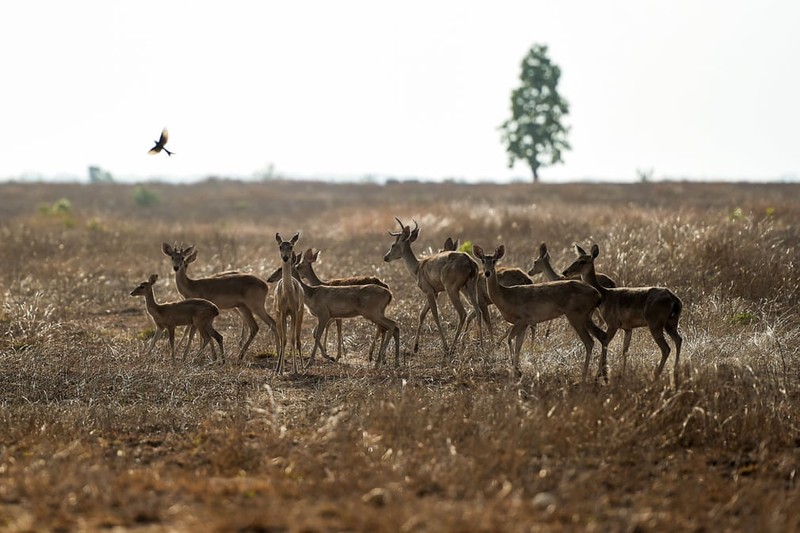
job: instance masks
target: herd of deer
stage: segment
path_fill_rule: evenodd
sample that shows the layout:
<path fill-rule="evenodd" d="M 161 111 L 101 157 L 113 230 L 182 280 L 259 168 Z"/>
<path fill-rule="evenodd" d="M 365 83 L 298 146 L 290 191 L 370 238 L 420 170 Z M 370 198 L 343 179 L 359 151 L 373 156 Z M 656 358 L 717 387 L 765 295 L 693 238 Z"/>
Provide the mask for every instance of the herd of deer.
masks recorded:
<path fill-rule="evenodd" d="M 502 244 L 491 255 L 475 244 L 471 255 L 457 250 L 458 242 L 448 238 L 442 251 L 420 259 L 411 247 L 420 234 L 418 224 L 413 229 L 397 219 L 401 231 L 388 233 L 395 239 L 383 260 L 387 262 L 401 259 L 427 299 L 420 312 L 413 350 L 417 353 L 423 322 L 430 311 L 438 330 L 446 358 L 454 352 L 462 334 L 475 319 L 482 346 L 484 323 L 493 344 L 494 335 L 488 307 L 492 303 L 511 326 L 506 334 L 513 370 L 519 375 L 519 355 L 528 328 L 564 315 L 586 348 L 581 377 L 586 379 L 595 337 L 602 345 L 597 377 L 608 380 L 607 347 L 619 329 L 623 329 L 622 368 L 623 375 L 633 328 L 647 327 L 663 355 L 653 374 L 658 379 L 671 351 L 664 332 L 673 339 L 675 346 L 674 380 L 677 384 L 682 338 L 677 329 L 683 303 L 670 289 L 656 287 L 618 287 L 612 279 L 594 270 L 600 248 L 594 243 L 589 254 L 576 244 L 577 259 L 559 275 L 553 267 L 544 242 L 531 270 L 496 266 L 506 252 Z M 399 365 L 399 325 L 385 314 L 393 294 L 379 278 L 364 276 L 322 281 L 312 269 L 319 253 L 309 249 L 300 255 L 294 252 L 300 233 L 287 240 L 276 234 L 281 265 L 266 281 L 253 275 L 232 271 L 197 279 L 188 277 L 187 268 L 198 256 L 194 247 L 162 245 L 162 252 L 171 259 L 178 291 L 186 300 L 163 304 L 156 303 L 153 291 L 156 274 L 135 288 L 131 295 L 144 295 L 148 312 L 155 322 L 156 332 L 148 348 L 148 354 L 166 329 L 173 358 L 175 328 L 189 325 L 189 337 L 184 353 L 185 358 L 196 330 L 202 339 L 199 355 L 213 338 L 224 359 L 223 338 L 212 324 L 220 309 L 236 309 L 243 319 L 238 358 L 242 358 L 259 330 L 256 315 L 274 331 L 278 360 L 275 373 L 282 373 L 288 340 L 294 372 L 301 352 L 300 332 L 306 307 L 317 319 L 313 348 L 305 367 L 312 365 L 318 348 L 329 359 L 322 336 L 332 320 L 336 323 L 338 334 L 337 361 L 342 354 L 341 319 L 362 316 L 377 325 L 369 357 L 371 361 L 375 347 L 379 345 L 375 366 L 384 363 L 390 340 L 394 339 L 395 365 Z M 458 324 L 452 341 L 449 345 L 438 314 L 437 296 L 444 291 L 458 314 Z M 274 282 L 274 319 L 266 310 L 269 282 Z M 605 332 L 592 320 L 596 310 L 606 326 Z M 534 274 L 541 274 L 548 280 L 544 283 L 533 283 Z M 461 293 L 472 306 L 468 314 L 462 302 Z M 211 342 L 212 355 L 216 359 L 216 349 Z"/>

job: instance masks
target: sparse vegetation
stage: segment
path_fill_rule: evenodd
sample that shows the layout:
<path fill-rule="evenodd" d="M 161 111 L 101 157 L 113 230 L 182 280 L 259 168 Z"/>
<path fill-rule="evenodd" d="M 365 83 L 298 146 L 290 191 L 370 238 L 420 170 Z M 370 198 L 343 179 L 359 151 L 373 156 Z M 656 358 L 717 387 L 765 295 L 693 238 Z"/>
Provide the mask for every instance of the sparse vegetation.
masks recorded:
<path fill-rule="evenodd" d="M 649 183 L 625 185 L 464 185 L 446 184 L 336 185 L 275 180 L 261 183 L 209 182 L 189 186 L 147 185 L 160 201 L 143 216 L 132 185 L 0 184 L 0 529 L 9 531 L 103 529 L 193 530 L 530 531 L 799 530 L 800 402 L 800 233 L 799 185 Z M 171 362 L 164 341 L 146 358 L 141 351 L 153 329 L 140 303 L 128 293 L 151 272 L 164 279 L 159 296 L 178 300 L 170 262 L 161 254 L 161 242 L 194 244 L 202 253 L 194 268 L 202 276 L 233 268 L 265 277 L 279 264 L 273 234 L 302 230 L 301 246 L 327 250 L 317 270 L 321 278 L 373 273 L 389 284 L 395 296 L 386 314 L 400 325 L 402 349 L 409 353 L 422 299 L 402 264 L 382 262 L 398 217 L 419 221 L 418 250 L 436 250 L 447 235 L 488 248 L 506 244 L 505 264 L 529 267 L 541 241 L 547 242 L 554 266 L 563 269 L 573 258 L 570 244 L 598 242 L 604 251 L 597 264 L 621 285 L 659 285 L 671 288 L 684 302 L 681 383 L 676 389 L 669 379 L 650 380 L 659 353 L 646 332 L 634 332 L 625 379 L 617 375 L 621 338 L 611 343 L 610 383 L 579 384 L 583 348 L 564 320 L 553 322 L 551 336 L 523 344 L 520 379 L 511 378 L 505 347 L 480 351 L 475 333 L 452 364 L 441 367 L 441 342 L 432 324 L 423 330 L 421 350 L 397 371 L 391 364 L 375 370 L 366 360 L 374 325 L 364 320 L 344 321 L 346 357 L 341 364 L 319 363 L 303 374 L 274 377 L 274 339 L 263 327 L 244 364 L 232 357 L 222 366 L 203 358 Z M 52 204 L 52 198 L 71 198 L 69 213 L 80 213 L 81 225 L 56 227 L 30 206 Z M 232 347 L 240 335 L 240 318 L 225 310 L 214 323 Z M 440 309 L 452 335 L 458 317 L 443 299 Z M 312 319 L 304 322 L 304 356 L 310 355 Z"/>

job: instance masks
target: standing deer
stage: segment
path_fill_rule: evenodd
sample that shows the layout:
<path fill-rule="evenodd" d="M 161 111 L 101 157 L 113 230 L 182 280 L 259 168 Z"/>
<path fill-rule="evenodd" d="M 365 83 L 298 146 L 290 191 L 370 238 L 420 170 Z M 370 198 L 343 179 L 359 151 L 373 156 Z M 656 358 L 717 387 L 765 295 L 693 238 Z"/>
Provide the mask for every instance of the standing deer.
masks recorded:
<path fill-rule="evenodd" d="M 558 274 L 551 264 L 549 252 L 547 248 L 546 243 L 542 242 L 539 248 L 539 255 L 534 261 L 533 267 L 528 272 L 528 276 L 532 277 L 537 274 L 541 274 L 549 281 L 563 280 L 566 276 Z M 617 284 L 613 279 L 605 274 L 597 272 L 596 276 L 600 285 L 606 288 L 616 288 Z M 581 279 L 581 275 L 572 275 L 572 279 Z"/>
<path fill-rule="evenodd" d="M 489 294 L 503 317 L 513 325 L 508 340 L 514 371 L 519 374 L 519 356 L 526 327 L 564 315 L 575 330 L 585 347 L 586 354 L 581 378 L 586 379 L 591 353 L 594 343 L 592 336 L 602 339 L 604 335 L 602 331 L 590 321 L 591 314 L 600 302 L 600 293 L 588 285 L 579 281 L 567 280 L 538 284 L 504 287 L 498 281 L 496 274 L 496 263 L 506 254 L 504 245 L 498 246 L 493 255 L 486 255 L 480 246 L 474 245 L 473 254 L 481 261 L 487 281 Z"/>
<path fill-rule="evenodd" d="M 305 304 L 318 321 L 314 331 L 315 344 L 306 366 L 312 365 L 318 347 L 325 359 L 330 359 L 321 340 L 324 331 L 331 320 L 361 316 L 376 324 L 382 339 L 379 351 L 375 361 L 376 368 L 381 362 L 385 363 L 387 346 L 392 337 L 395 342 L 395 365 L 399 367 L 399 339 L 400 331 L 396 322 L 386 317 L 385 311 L 392 299 L 392 293 L 388 288 L 375 284 L 343 285 L 338 286 L 326 285 L 308 285 L 304 283 L 296 267 L 295 261 L 292 274 L 297 280 L 302 288 Z"/>
<path fill-rule="evenodd" d="M 184 350 L 184 359 L 187 354 L 196 329 L 200 334 L 203 342 L 196 355 L 200 355 L 212 337 L 218 343 L 220 350 L 220 359 L 224 361 L 224 352 L 222 335 L 213 327 L 213 321 L 220 314 L 217 306 L 207 300 L 196 298 L 191 298 L 176 302 L 160 304 L 155 300 L 153 286 L 158 278 L 157 274 L 152 274 L 148 280 L 141 283 L 129 294 L 133 296 L 144 296 L 147 310 L 155 323 L 156 331 L 146 352 L 148 356 L 157 341 L 162 335 L 164 330 L 168 331 L 171 356 L 174 361 L 175 354 L 174 339 L 175 328 L 179 326 L 190 326 L 188 342 Z M 213 343 L 211 345 L 213 359 L 217 359 Z"/>
<path fill-rule="evenodd" d="M 388 232 L 396 239 L 384 257 L 384 261 L 389 262 L 399 259 L 403 260 L 408 271 L 416 280 L 418 286 L 425 295 L 427 300 L 420 313 L 414 345 L 414 353 L 418 352 L 420 336 L 423 322 L 430 309 L 442 340 L 446 359 L 450 352 L 438 314 L 437 297 L 440 292 L 445 291 L 459 316 L 459 321 L 452 345 L 454 352 L 467 317 L 467 314 L 458 294 L 465 286 L 467 296 L 473 307 L 473 311 L 478 320 L 480 343 L 483 344 L 482 326 L 482 314 L 478 301 L 478 265 L 467 254 L 451 251 L 441 252 L 419 260 L 410 246 L 419 236 L 419 227 L 415 220 L 415 229 L 411 230 L 409 226 L 405 226 L 399 219 L 395 218 L 401 228 L 400 232 Z"/>
<path fill-rule="evenodd" d="M 601 367 L 604 377 L 607 376 L 607 347 L 619 329 L 623 329 L 624 335 L 622 354 L 622 374 L 625 374 L 627 353 L 630 345 L 632 328 L 647 327 L 661 351 L 662 357 L 654 372 L 655 379 L 659 378 L 670 352 L 670 347 L 664 336 L 665 330 L 675 344 L 675 355 L 674 374 L 675 384 L 679 384 L 679 363 L 682 339 L 678 331 L 678 324 L 682 309 L 682 302 L 673 292 L 666 288 L 652 287 L 628 287 L 606 288 L 599 282 L 594 263 L 599 254 L 598 244 L 593 244 L 589 255 L 576 243 L 577 259 L 563 271 L 565 276 L 580 275 L 583 280 L 599 291 L 603 299 L 599 309 L 602 316 L 607 325 L 606 336 L 602 346 Z"/>
<path fill-rule="evenodd" d="M 382 287 L 388 289 L 388 285 L 378 278 L 373 276 L 354 276 L 343 278 L 335 278 L 324 281 L 318 277 L 314 269 L 313 264 L 317 261 L 320 251 L 315 252 L 310 247 L 302 255 L 300 259 L 295 265 L 300 278 L 310 286 L 319 286 L 321 285 L 332 286 L 365 285 L 377 285 Z M 335 360 L 339 361 L 343 351 L 343 346 L 341 328 L 341 318 L 336 318 L 335 321 L 337 332 L 337 356 Z M 383 330 L 379 327 L 376 331 L 376 334 L 371 343 L 368 360 L 372 361 L 373 353 L 380 334 Z M 325 338 L 323 342 L 327 345 L 327 334 L 329 329 L 329 325 L 325 329 Z"/>
<path fill-rule="evenodd" d="M 220 275 L 195 279 L 189 277 L 187 271 L 188 265 L 197 259 L 197 251 L 193 245 L 185 249 L 181 245 L 171 246 L 165 241 L 162 245 L 162 252 L 171 259 L 178 291 L 184 298 L 201 298 L 211 301 L 220 309 L 236 309 L 243 319 L 242 332 L 239 343 L 240 347 L 239 360 L 242 358 L 260 329 L 254 317 L 256 315 L 271 328 L 275 337 L 276 351 L 278 342 L 276 322 L 267 312 L 265 306 L 268 293 L 268 286 L 266 282 L 253 275 L 234 272 L 227 272 Z M 245 341 L 245 329 L 249 329 L 249 335 Z"/>
<path fill-rule="evenodd" d="M 275 288 L 274 304 L 277 317 L 279 344 L 279 354 L 275 372 L 279 374 L 283 374 L 283 369 L 287 339 L 287 319 L 291 318 L 292 323 L 291 338 L 289 342 L 292 357 L 293 371 L 297 373 L 297 357 L 301 357 L 301 346 L 300 339 L 304 310 L 304 293 L 301 283 L 291 275 L 295 258 L 293 248 L 299 238 L 299 231 L 288 241 L 284 240 L 279 233 L 275 235 L 282 263 L 282 275 Z"/>
<path fill-rule="evenodd" d="M 522 270 L 516 267 L 497 267 L 496 272 L 499 283 L 504 286 L 523 285 L 533 284 L 531 277 Z M 487 285 L 483 280 L 479 280 L 479 287 L 478 300 L 483 314 L 488 315 L 488 305 L 493 304 L 488 294 Z M 457 251 L 459 247 L 459 239 L 454 240 L 449 236 L 445 241 L 443 247 L 440 251 Z M 511 331 L 511 327 L 509 327 L 497 342 L 500 343 L 507 339 Z M 535 326 L 530 327 L 532 339 L 535 335 Z"/>

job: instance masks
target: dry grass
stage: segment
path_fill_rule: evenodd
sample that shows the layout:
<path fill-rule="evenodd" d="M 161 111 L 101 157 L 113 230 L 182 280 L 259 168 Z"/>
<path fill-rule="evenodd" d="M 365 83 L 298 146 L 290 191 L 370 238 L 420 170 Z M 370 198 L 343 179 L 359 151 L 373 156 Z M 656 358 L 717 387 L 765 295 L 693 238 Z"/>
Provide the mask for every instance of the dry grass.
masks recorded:
<path fill-rule="evenodd" d="M 0 529 L 5 531 L 125 529 L 147 531 L 177 530 L 320 531 L 739 530 L 800 531 L 797 471 L 800 460 L 800 323 L 798 319 L 800 186 L 738 184 L 532 185 L 337 185 L 279 182 L 249 184 L 216 181 L 190 186 L 150 185 L 160 202 L 147 208 L 135 204 L 133 186 L 0 185 L 0 429 Z M 347 357 L 342 364 L 320 364 L 304 374 L 275 378 L 271 336 L 262 328 L 246 362 L 211 366 L 207 360 L 169 361 L 164 342 L 146 359 L 140 353 L 151 327 L 141 301 L 127 295 L 148 274 L 159 273 L 158 298 L 178 298 L 167 259 L 160 252 L 161 241 L 195 243 L 200 255 L 190 272 L 196 276 L 232 268 L 267 276 L 279 262 L 273 233 L 303 230 L 299 246 L 321 248 L 320 277 L 377 274 L 392 286 L 395 298 L 387 313 L 401 324 L 403 351 L 408 351 L 420 305 L 417 290 L 401 263 L 383 263 L 395 217 L 418 220 L 422 231 L 416 250 L 438 249 L 446 236 L 509 249 L 506 264 L 529 266 L 539 242 L 547 241 L 557 268 L 571 260 L 571 242 L 601 244 L 600 268 L 627 285 L 666 285 L 685 301 L 682 383 L 676 389 L 665 376 L 655 384 L 650 377 L 658 352 L 646 331 L 635 332 L 627 376 L 617 375 L 621 339 L 612 343 L 610 384 L 579 384 L 581 345 L 563 320 L 554 322 L 551 335 L 524 346 L 523 378 L 510 379 L 504 348 L 481 350 L 472 337 L 454 364 L 442 367 L 438 334 L 427 326 L 420 351 L 405 367 L 372 369 L 365 361 L 373 327 L 357 320 L 346 322 Z M 228 311 L 217 322 L 232 354 L 241 323 Z M 442 299 L 446 323 L 453 329 L 456 316 Z M 304 342 L 308 350 L 314 318 L 306 318 Z M 63 197 L 70 205 L 52 208 Z"/>

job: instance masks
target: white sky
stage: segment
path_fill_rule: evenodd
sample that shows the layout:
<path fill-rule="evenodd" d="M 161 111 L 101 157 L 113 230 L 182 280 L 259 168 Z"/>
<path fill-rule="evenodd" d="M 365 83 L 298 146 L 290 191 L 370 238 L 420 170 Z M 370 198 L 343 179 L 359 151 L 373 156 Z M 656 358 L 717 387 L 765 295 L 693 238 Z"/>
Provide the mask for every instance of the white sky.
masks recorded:
<path fill-rule="evenodd" d="M 497 128 L 509 115 L 509 92 L 518 82 L 519 64 L 532 43 L 548 44 L 552 60 L 562 68 L 561 92 L 571 104 L 571 151 L 565 154 L 566 164 L 541 169 L 542 180 L 585 179 L 635 180 L 637 168 L 654 168 L 656 178 L 773 179 L 800 174 L 800 2 L 791 0 L 729 1 L 476 1 L 468 0 L 220 2 L 27 0 L 2 4 L 0 14 L 0 180 L 28 174 L 85 177 L 87 165 L 99 165 L 119 179 L 200 178 L 209 175 L 248 177 L 272 164 L 279 173 L 295 177 L 356 177 L 368 174 L 401 177 L 479 179 L 527 178 L 530 170 L 520 162 L 510 171 Z M 171 156 L 146 154 L 163 126 L 169 127 Z"/>

